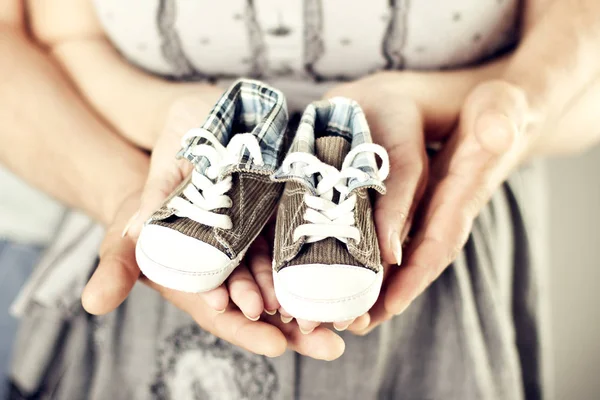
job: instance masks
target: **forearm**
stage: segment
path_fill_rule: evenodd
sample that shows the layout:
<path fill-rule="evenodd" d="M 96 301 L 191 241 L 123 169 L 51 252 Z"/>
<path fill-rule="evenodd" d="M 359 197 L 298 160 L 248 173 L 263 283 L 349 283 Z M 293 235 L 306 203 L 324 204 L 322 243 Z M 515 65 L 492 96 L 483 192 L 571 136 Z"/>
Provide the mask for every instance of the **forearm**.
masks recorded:
<path fill-rule="evenodd" d="M 17 30 L 0 26 L 0 143 L 0 161 L 30 183 L 69 205 L 81 208 L 97 219 L 105 223 L 111 220 L 119 204 L 127 194 L 140 189 L 144 182 L 148 167 L 148 157 L 107 128 L 87 107 L 55 64 L 48 57 Z"/>
<path fill-rule="evenodd" d="M 176 99 L 190 93 L 201 93 L 207 85 L 203 83 L 173 83 L 150 75 L 127 63 L 104 38 L 97 38 L 77 41 L 66 41 L 55 45 L 51 50 L 87 101 L 124 136 L 138 145 L 148 149 L 153 147 L 162 127 L 171 103 Z"/>
<path fill-rule="evenodd" d="M 600 54 L 597 50 L 600 46 L 600 3 L 596 0 L 582 0 L 574 1 L 556 0 L 548 9 L 536 26 L 530 30 L 515 53 L 503 76 L 504 79 L 520 87 L 526 95 L 531 112 L 530 118 L 523 130 L 532 140 L 531 155 L 543 155 L 557 153 L 567 153 L 585 148 L 596 141 L 600 133 L 600 114 L 597 109 L 600 102 Z"/>
<path fill-rule="evenodd" d="M 116 131 L 137 145 L 147 149 L 153 148 L 156 139 L 163 125 L 171 103 L 177 98 L 190 94 L 204 94 L 209 85 L 202 83 L 176 83 L 148 74 L 125 60 L 107 40 L 103 29 L 98 20 L 92 1 L 58 0 L 50 2 L 43 0 L 30 0 L 29 7 L 31 32 L 35 39 L 48 49 L 60 65 L 67 73 L 80 94 Z"/>

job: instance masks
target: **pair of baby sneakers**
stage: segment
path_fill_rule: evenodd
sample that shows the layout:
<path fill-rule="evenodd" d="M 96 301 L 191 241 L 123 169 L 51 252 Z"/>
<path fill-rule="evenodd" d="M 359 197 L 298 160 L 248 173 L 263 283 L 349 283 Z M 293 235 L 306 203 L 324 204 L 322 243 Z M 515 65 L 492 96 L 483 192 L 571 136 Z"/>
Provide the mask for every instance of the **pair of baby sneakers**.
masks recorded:
<path fill-rule="evenodd" d="M 296 318 L 321 322 L 345 321 L 362 315 L 373 306 L 381 289 L 383 270 L 373 218 L 369 190 L 385 193 L 383 182 L 389 172 L 388 156 L 383 147 L 373 144 L 364 114 L 356 102 L 345 98 L 335 98 L 313 103 L 307 107 L 292 140 L 289 132 L 287 107 L 282 92 L 257 81 L 240 79 L 228 89 L 214 107 L 202 127 L 191 129 L 183 138 L 180 154 L 194 165 L 193 171 L 146 222 L 137 243 L 136 256 L 140 269 L 147 278 L 165 287 L 186 292 L 205 292 L 220 286 L 239 264 L 247 250 L 269 220 L 278 204 L 273 261 L 273 276 L 276 295 L 283 309 Z M 381 158 L 381 168 L 377 165 L 375 154 Z"/>

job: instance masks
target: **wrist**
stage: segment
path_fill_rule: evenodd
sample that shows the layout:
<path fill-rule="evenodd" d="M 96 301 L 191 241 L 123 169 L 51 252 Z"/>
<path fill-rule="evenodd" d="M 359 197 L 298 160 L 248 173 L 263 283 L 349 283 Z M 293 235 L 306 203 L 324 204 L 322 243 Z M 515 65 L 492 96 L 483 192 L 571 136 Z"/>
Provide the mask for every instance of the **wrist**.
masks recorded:
<path fill-rule="evenodd" d="M 102 224 L 105 225 L 112 223 L 122 205 L 127 200 L 134 196 L 139 197 L 143 188 L 148 174 L 149 166 L 149 157 L 142 151 L 138 149 L 131 149 L 126 156 L 119 158 L 120 162 L 116 173 L 106 181 L 103 189 L 99 184 L 96 188 L 100 190 L 96 193 L 97 200 L 95 209 L 100 211 L 97 216 Z"/>

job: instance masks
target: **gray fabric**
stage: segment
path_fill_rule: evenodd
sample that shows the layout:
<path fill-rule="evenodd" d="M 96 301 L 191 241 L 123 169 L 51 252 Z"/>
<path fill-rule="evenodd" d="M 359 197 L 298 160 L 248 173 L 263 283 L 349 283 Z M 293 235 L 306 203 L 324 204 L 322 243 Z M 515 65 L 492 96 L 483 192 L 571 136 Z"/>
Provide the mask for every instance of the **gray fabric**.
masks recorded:
<path fill-rule="evenodd" d="M 8 372 L 14 339 L 17 332 L 18 322 L 13 316 L 9 315 L 9 307 L 20 289 L 31 273 L 40 254 L 41 249 L 37 246 L 25 245 L 7 241 L 0 240 L 0 399 L 4 399 L 7 391 L 8 376 Z"/>
<path fill-rule="evenodd" d="M 381 69 L 429 69 L 452 68 L 472 64 L 513 44 L 516 38 L 518 16 L 523 2 L 519 0 L 391 0 L 381 1 L 353 0 L 351 7 L 346 0 L 301 0 L 282 2 L 268 2 L 261 0 L 248 0 L 221 2 L 206 0 L 93 0 L 97 16 L 111 43 L 132 63 L 152 73 L 184 80 L 197 80 L 206 78 L 247 76 L 263 79 L 278 78 L 301 78 L 304 85 L 318 85 L 321 81 L 357 78 Z"/>
<path fill-rule="evenodd" d="M 462 400 L 467 399 L 505 399 L 509 400 L 549 398 L 545 352 L 548 347 L 544 274 L 547 267 L 545 238 L 544 191 L 539 168 L 531 166 L 520 170 L 499 190 L 477 220 L 467 245 L 456 262 L 403 314 L 363 338 L 343 333 L 347 344 L 344 356 L 331 363 L 316 361 L 290 353 L 276 359 L 255 356 L 234 347 L 197 328 L 189 316 L 162 300 L 159 295 L 142 285 L 137 285 L 129 298 L 117 311 L 100 318 L 85 315 L 73 295 L 81 290 L 75 285 L 62 285 L 72 293 L 55 294 L 57 298 L 72 299 L 72 307 L 57 307 L 58 301 L 30 302 L 24 315 L 13 371 L 14 382 L 23 392 L 36 393 L 43 399 L 293 399 L 370 399 L 377 398 Z M 72 263 L 73 280 L 93 269 L 95 263 Z M 79 241 L 91 255 L 97 250 L 91 240 Z M 70 251 L 83 251 L 72 245 Z"/>

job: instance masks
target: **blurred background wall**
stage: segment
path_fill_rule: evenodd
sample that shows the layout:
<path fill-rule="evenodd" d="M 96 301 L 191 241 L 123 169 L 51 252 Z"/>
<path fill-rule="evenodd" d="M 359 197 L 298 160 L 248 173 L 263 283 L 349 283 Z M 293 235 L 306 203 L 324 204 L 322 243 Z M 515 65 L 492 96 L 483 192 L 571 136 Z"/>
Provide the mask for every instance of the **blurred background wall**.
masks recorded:
<path fill-rule="evenodd" d="M 557 400 L 585 400 L 600 399 L 600 193 L 600 146 L 582 156 L 548 161 L 550 219 L 551 293 L 551 312 L 553 332 L 555 389 Z"/>

